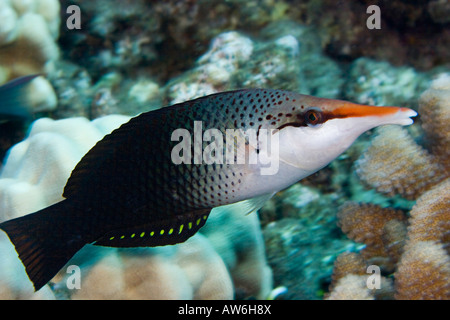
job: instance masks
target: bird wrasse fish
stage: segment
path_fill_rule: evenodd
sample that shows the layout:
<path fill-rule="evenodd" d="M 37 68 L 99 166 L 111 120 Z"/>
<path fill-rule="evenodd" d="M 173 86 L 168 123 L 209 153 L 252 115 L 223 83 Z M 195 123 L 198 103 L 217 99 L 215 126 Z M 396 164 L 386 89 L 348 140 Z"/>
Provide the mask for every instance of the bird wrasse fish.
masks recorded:
<path fill-rule="evenodd" d="M 27 274 L 37 290 L 46 284 L 69 260 L 78 251 L 87 244 L 116 247 L 160 246 L 183 242 L 196 233 L 205 223 L 212 209 L 235 203 L 246 203 L 244 214 L 260 208 L 272 195 L 324 167 L 349 147 L 359 135 L 372 128 L 387 124 L 410 125 L 416 112 L 408 108 L 367 106 L 344 101 L 320 98 L 281 90 L 263 89 L 246 89 L 214 94 L 138 115 L 99 141 L 77 164 L 66 184 L 63 194 L 64 200 L 34 213 L 1 223 L 0 228 L 7 233 L 25 267 Z M 229 128 L 244 132 L 255 131 L 257 135 L 266 130 L 276 143 L 276 156 L 260 146 L 259 142 L 244 136 L 243 143 L 248 159 L 256 156 L 277 157 L 277 168 L 270 174 L 262 174 L 261 168 L 266 164 L 247 161 L 192 161 L 198 154 L 198 143 L 190 143 L 183 133 L 190 132 L 195 136 L 200 123 L 205 137 L 207 130 L 214 129 L 216 140 L 218 132 L 225 134 Z M 215 153 L 227 147 L 235 148 L 237 144 L 221 144 L 217 141 Z M 187 161 L 174 161 L 174 154 Z M 208 141 L 202 141 L 200 146 L 209 147 Z"/>

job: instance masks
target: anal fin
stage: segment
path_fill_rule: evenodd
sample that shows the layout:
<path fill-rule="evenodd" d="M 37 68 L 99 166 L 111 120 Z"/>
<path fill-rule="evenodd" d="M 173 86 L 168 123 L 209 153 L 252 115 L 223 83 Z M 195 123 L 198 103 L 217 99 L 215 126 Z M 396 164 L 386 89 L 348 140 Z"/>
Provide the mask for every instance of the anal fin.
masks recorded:
<path fill-rule="evenodd" d="M 205 223 L 211 210 L 206 208 L 205 210 L 200 210 L 190 213 L 179 215 L 163 221 L 157 221 L 154 223 L 141 225 L 128 228 L 120 229 L 109 232 L 95 242 L 93 245 L 115 247 L 149 247 L 169 245 L 180 243 L 185 241 L 196 233 Z"/>

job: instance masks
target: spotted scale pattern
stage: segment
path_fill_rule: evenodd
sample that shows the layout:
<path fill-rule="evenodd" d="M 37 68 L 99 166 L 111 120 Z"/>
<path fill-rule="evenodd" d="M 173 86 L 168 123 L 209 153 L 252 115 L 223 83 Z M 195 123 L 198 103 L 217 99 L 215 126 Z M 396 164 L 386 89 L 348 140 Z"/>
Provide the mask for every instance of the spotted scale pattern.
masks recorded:
<path fill-rule="evenodd" d="M 169 235 L 168 230 L 176 230 L 208 214 L 212 208 L 244 199 L 245 195 L 240 189 L 246 178 L 246 164 L 185 164 L 175 165 L 171 159 L 171 151 L 178 141 L 171 141 L 171 135 L 174 130 L 184 128 L 194 136 L 194 121 L 201 121 L 203 131 L 212 128 L 218 129 L 225 135 L 227 129 L 249 129 L 274 128 L 285 123 L 294 116 L 297 107 L 294 94 L 284 91 L 264 89 L 253 89 L 216 94 L 139 115 L 120 127 L 102 140 L 83 158 L 74 170 L 64 190 L 64 197 L 70 199 L 77 208 L 90 208 L 88 215 L 83 215 L 83 230 L 92 242 L 96 240 L 98 244 L 119 246 L 120 240 L 129 239 L 122 243 L 127 246 L 144 245 L 158 245 L 186 240 L 181 233 L 173 232 Z M 130 237 L 134 234 L 149 234 L 153 231 L 157 234 L 164 230 L 164 242 L 156 241 L 151 237 Z M 209 142 L 204 141 L 203 150 Z"/>

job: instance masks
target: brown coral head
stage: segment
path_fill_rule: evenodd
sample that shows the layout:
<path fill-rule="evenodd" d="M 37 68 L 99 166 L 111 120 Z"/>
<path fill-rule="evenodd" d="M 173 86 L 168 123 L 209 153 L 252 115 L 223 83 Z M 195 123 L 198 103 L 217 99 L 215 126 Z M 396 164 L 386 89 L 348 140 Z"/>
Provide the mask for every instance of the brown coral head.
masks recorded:
<path fill-rule="evenodd" d="M 441 244 L 431 241 L 420 241 L 407 246 L 405 252 L 402 256 L 398 269 L 395 274 L 395 288 L 396 292 L 395 299 L 434 300 L 450 300 L 450 258 Z"/>
<path fill-rule="evenodd" d="M 444 179 L 446 175 L 442 165 L 436 161 L 435 157 L 429 154 L 427 150 L 418 145 L 405 129 L 397 126 L 387 126 L 378 129 L 376 137 L 372 141 L 370 146 L 356 163 L 356 172 L 364 184 L 375 189 L 379 192 L 391 196 L 400 195 L 406 199 L 413 200 L 432 187 Z"/>
<path fill-rule="evenodd" d="M 431 83 L 431 87 L 421 95 L 419 102 L 419 111 L 421 118 L 427 144 L 432 154 L 436 156 L 444 166 L 448 175 L 450 171 L 450 130 L 448 129 L 450 126 L 450 74 L 443 74 Z"/>

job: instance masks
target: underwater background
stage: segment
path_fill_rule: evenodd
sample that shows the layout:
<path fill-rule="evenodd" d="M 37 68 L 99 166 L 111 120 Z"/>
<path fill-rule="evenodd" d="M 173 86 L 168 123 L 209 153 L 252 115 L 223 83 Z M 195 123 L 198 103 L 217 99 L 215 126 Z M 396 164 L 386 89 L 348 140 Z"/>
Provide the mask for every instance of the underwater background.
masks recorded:
<path fill-rule="evenodd" d="M 443 0 L 386 1 L 276 0 L 94 0 L 0 0 L 0 85 L 21 76 L 39 73 L 43 75 L 33 81 L 28 92 L 33 122 L 28 119 L 15 123 L 0 121 L 0 150 L 3 161 L 0 176 L 0 222 L 38 210 L 62 199 L 62 190 L 74 166 L 89 149 L 106 134 L 139 113 L 213 93 L 241 88 L 273 88 L 365 104 L 408 107 L 418 111 L 414 126 L 406 127 L 387 126 L 365 133 L 341 156 L 325 168 L 274 196 L 258 213 L 244 216 L 237 211 L 211 217 L 198 235 L 179 245 L 154 248 L 123 249 L 88 246 L 79 252 L 49 285 L 35 294 L 6 235 L 0 233 L 0 299 L 407 299 L 450 299 L 450 147 L 450 2 Z M 73 276 L 80 272 L 81 284 Z"/>

